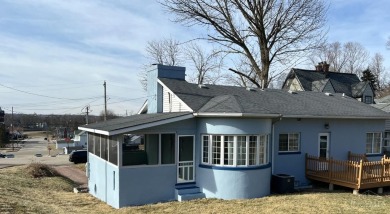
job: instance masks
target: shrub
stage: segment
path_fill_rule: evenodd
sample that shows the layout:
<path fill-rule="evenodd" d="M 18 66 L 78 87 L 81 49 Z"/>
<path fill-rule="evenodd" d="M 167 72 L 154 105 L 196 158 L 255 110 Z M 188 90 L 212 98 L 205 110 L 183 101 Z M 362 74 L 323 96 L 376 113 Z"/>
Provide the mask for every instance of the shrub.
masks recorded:
<path fill-rule="evenodd" d="M 50 166 L 46 164 L 40 163 L 32 163 L 27 166 L 27 170 L 28 174 L 35 178 L 48 177 L 53 177 L 58 175 L 56 171 Z"/>

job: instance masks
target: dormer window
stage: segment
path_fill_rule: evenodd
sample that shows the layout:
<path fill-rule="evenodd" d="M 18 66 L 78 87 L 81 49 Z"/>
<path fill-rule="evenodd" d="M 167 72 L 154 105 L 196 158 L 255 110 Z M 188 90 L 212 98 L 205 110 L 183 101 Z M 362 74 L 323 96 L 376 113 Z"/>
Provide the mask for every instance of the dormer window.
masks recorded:
<path fill-rule="evenodd" d="M 365 96 L 364 99 L 364 103 L 368 104 L 372 104 L 373 103 L 372 100 L 372 96 Z"/>

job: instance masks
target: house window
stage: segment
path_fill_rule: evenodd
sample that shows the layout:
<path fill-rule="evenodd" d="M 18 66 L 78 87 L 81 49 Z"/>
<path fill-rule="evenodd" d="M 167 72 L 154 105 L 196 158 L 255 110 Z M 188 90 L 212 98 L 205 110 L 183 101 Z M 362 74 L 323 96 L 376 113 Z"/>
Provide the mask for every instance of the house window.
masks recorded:
<path fill-rule="evenodd" d="M 372 96 L 365 96 L 364 98 L 364 102 L 367 104 L 372 104 L 373 103 L 372 100 Z"/>
<path fill-rule="evenodd" d="M 367 133 L 366 136 L 366 153 L 371 154 L 376 154 L 381 153 L 381 132 L 375 132 L 371 133 Z"/>
<path fill-rule="evenodd" d="M 384 134 L 383 143 L 383 147 L 389 147 L 388 150 L 390 149 L 390 131 L 385 131 Z"/>
<path fill-rule="evenodd" d="M 214 164 L 219 165 L 221 162 L 221 136 L 212 136 L 212 164 Z"/>
<path fill-rule="evenodd" d="M 202 146 L 203 150 L 202 155 L 202 162 L 204 163 L 208 163 L 209 161 L 209 137 L 210 136 L 206 135 L 204 136 L 203 137 Z"/>
<path fill-rule="evenodd" d="M 169 112 L 173 111 L 172 110 L 172 95 L 169 91 L 168 94 L 168 98 Z"/>
<path fill-rule="evenodd" d="M 202 135 L 202 163 L 207 164 L 225 166 L 252 166 L 266 164 L 267 160 L 266 161 L 268 139 L 266 135 L 257 136 L 257 135 L 244 136 L 242 135 L 238 136 L 232 135 Z"/>
<path fill-rule="evenodd" d="M 246 140 L 246 136 L 237 136 L 237 165 L 246 165 L 246 144 L 247 144 Z"/>
<path fill-rule="evenodd" d="M 298 133 L 290 133 L 288 134 L 280 134 L 279 137 L 279 152 L 295 152 L 299 151 L 299 140 L 300 134 Z"/>
<path fill-rule="evenodd" d="M 224 165 L 233 165 L 234 157 L 234 137 L 232 136 L 224 136 Z"/>

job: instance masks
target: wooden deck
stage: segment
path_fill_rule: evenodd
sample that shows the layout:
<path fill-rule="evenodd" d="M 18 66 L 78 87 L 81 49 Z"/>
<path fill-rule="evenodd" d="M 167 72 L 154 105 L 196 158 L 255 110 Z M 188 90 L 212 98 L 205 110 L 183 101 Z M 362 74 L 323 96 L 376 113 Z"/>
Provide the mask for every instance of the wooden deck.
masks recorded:
<path fill-rule="evenodd" d="M 379 161 L 368 161 L 364 155 L 349 153 L 348 158 L 350 160 L 340 160 L 326 159 L 308 155 L 306 154 L 305 166 L 306 176 L 309 179 L 325 182 L 331 184 L 352 188 L 355 190 L 390 186 L 390 158 L 384 157 Z"/>

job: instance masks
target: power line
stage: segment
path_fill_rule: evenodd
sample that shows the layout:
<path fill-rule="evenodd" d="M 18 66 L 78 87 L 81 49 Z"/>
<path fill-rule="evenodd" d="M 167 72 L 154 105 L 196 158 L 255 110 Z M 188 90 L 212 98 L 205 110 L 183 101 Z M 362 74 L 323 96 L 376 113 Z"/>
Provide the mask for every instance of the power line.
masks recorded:
<path fill-rule="evenodd" d="M 98 97 L 82 98 L 76 98 L 78 99 L 72 98 L 64 98 L 48 96 L 39 94 L 37 94 L 30 92 L 25 91 L 10 87 L 6 86 L 2 84 L 0 84 L 0 86 L 2 86 L 9 89 L 24 93 L 37 96 L 49 98 L 55 99 L 66 100 L 80 100 L 93 99 Z"/>

